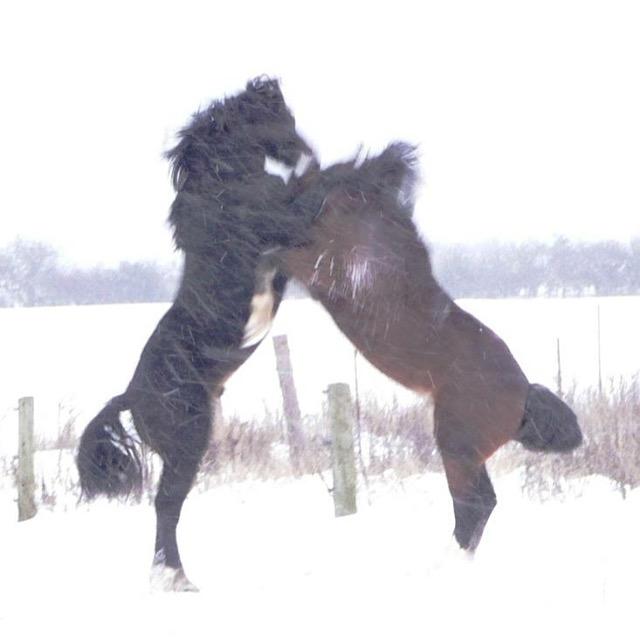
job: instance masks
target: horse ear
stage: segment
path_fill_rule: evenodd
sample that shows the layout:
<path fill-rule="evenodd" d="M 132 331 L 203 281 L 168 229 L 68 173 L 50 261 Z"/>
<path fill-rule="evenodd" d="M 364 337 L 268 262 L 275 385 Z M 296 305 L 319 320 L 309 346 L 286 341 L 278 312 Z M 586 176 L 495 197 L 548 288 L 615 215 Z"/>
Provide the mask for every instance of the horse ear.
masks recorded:
<path fill-rule="evenodd" d="M 247 83 L 247 90 L 252 89 L 256 92 L 268 96 L 281 95 L 279 84 L 279 81 L 266 75 L 260 75 Z"/>
<path fill-rule="evenodd" d="M 247 91 L 248 95 L 257 97 L 257 102 L 264 104 L 268 104 L 273 110 L 278 110 L 285 105 L 283 96 L 277 79 L 270 78 L 264 75 L 251 80 L 247 85 Z"/>

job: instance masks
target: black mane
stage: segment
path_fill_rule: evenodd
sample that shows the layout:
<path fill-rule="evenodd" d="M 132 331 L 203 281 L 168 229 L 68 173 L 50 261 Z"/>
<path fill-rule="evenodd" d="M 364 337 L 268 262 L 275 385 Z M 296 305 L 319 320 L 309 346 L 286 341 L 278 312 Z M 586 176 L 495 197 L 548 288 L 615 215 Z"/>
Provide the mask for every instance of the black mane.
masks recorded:
<path fill-rule="evenodd" d="M 189 178 L 210 178 L 219 181 L 256 169 L 256 155 L 248 152 L 253 151 L 260 155 L 260 131 L 258 127 L 284 121 L 291 125 L 293 118 L 286 105 L 277 80 L 262 76 L 247 83 L 245 90 L 237 95 L 214 101 L 206 108 L 193 114 L 190 122 L 178 133 L 179 143 L 165 154 L 171 163 L 171 177 L 175 190 L 179 191 Z"/>
<path fill-rule="evenodd" d="M 287 186 L 280 178 L 264 173 L 264 159 L 268 155 L 289 165 L 295 165 L 301 153 L 311 153 L 308 146 L 295 130 L 295 121 L 285 102 L 277 80 L 261 77 L 248 82 L 245 90 L 238 95 L 214 102 L 207 108 L 193 115 L 189 124 L 180 131 L 178 144 L 166 154 L 171 163 L 172 180 L 177 193 L 169 218 L 177 247 L 185 251 L 214 252 L 231 239 L 238 244 L 240 234 L 246 234 L 246 240 L 265 248 L 270 245 L 289 244 L 294 236 L 302 231 L 287 206 L 292 199 Z"/>

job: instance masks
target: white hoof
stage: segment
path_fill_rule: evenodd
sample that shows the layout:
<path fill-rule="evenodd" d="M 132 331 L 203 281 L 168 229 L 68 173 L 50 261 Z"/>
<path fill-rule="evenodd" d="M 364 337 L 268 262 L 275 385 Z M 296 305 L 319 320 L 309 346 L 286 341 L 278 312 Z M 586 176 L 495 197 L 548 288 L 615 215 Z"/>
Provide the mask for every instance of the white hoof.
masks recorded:
<path fill-rule="evenodd" d="M 167 592 L 198 592 L 199 590 L 186 576 L 182 568 L 175 568 L 169 567 L 163 564 L 154 564 L 151 569 L 150 582 L 152 591 Z"/>

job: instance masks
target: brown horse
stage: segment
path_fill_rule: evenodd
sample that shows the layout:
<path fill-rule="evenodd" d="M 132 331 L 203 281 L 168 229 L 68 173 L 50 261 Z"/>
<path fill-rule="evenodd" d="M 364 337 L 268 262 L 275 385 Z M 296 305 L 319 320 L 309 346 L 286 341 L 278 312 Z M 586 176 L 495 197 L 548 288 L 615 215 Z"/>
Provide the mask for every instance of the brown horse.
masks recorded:
<path fill-rule="evenodd" d="M 412 147 L 395 143 L 379 156 L 358 165 L 352 161 L 321 172 L 313 171 L 304 177 L 308 189 L 327 189 L 322 209 L 313 226 L 312 243 L 282 254 L 286 273 L 302 282 L 330 314 L 340 329 L 375 367 L 404 386 L 433 398 L 435 433 L 454 505 L 455 537 L 462 548 L 474 550 L 497 500 L 484 463 L 504 443 L 514 439 L 535 450 L 569 451 L 581 442 L 581 433 L 575 416 L 569 407 L 543 386 L 530 384 L 504 342 L 493 331 L 459 307 L 439 285 L 432 272 L 428 251 L 412 222 L 415 156 Z"/>

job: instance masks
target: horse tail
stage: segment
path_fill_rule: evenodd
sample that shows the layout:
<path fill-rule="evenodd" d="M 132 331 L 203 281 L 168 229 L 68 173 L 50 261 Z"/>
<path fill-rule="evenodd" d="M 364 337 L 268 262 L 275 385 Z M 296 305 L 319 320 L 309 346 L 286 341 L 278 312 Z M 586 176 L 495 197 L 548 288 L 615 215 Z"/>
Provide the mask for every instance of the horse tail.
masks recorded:
<path fill-rule="evenodd" d="M 582 442 L 582 434 L 575 414 L 567 404 L 544 386 L 531 383 L 526 401 L 523 419 L 517 435 L 515 439 L 529 450 L 538 451 L 568 452 L 579 446 Z"/>
<path fill-rule="evenodd" d="M 142 487 L 142 464 L 136 441 L 125 429 L 120 419 L 120 412 L 130 408 L 126 394 L 112 398 L 107 404 L 90 422 L 81 436 L 76 462 L 79 473 L 82 496 L 91 499 L 101 494 L 110 497 L 121 495 L 140 494 Z"/>

